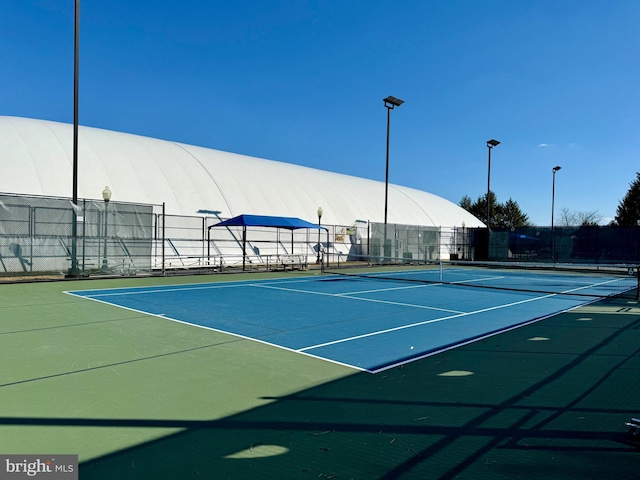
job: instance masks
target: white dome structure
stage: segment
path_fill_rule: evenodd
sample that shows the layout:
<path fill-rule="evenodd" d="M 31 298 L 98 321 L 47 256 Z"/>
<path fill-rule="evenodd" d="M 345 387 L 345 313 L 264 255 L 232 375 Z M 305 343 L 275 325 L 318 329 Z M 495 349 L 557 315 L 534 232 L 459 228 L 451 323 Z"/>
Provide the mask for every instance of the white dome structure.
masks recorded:
<path fill-rule="evenodd" d="M 385 186 L 382 182 L 300 166 L 168 141 L 88 127 L 80 127 L 78 146 L 78 198 L 99 199 L 106 184 L 111 188 L 114 201 L 150 204 L 165 204 L 167 214 L 192 216 L 203 210 L 217 211 L 222 219 L 244 214 L 285 216 L 313 220 L 320 205 L 323 209 L 323 223 L 338 225 L 351 225 L 357 220 L 383 222 Z M 0 193 L 72 197 L 73 128 L 70 124 L 16 117 L 0 116 L 0 151 L 3 173 L 0 177 Z M 482 227 L 483 223 L 458 205 L 430 193 L 397 185 L 389 184 L 388 223 L 426 226 L 453 227 L 457 226 Z"/>

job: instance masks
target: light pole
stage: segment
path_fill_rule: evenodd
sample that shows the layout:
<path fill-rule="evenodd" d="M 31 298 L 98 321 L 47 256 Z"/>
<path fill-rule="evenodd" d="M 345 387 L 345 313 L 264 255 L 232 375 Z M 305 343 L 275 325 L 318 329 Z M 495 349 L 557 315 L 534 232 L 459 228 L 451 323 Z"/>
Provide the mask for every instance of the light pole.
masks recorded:
<path fill-rule="evenodd" d="M 491 152 L 492 148 L 500 144 L 500 142 L 494 139 L 492 139 L 487 141 L 488 153 L 488 172 L 487 191 L 487 195 L 486 199 L 487 205 L 487 228 L 490 229 L 490 217 L 491 213 L 490 202 L 490 182 L 491 160 Z"/>
<path fill-rule="evenodd" d="M 384 105 L 388 110 L 387 121 L 386 151 L 386 164 L 385 187 L 385 200 L 384 221 L 385 227 L 387 223 L 388 197 L 389 169 L 389 156 L 390 134 L 390 111 L 396 107 L 404 103 L 404 101 L 392 96 L 389 96 L 383 99 Z"/>
<path fill-rule="evenodd" d="M 390 246 L 388 253 L 386 248 L 387 240 L 387 223 L 388 201 L 389 170 L 389 157 L 390 135 L 390 113 L 392 109 L 404 103 L 404 101 L 393 96 L 389 96 L 383 99 L 384 105 L 387 109 L 387 124 L 386 147 L 386 162 L 385 185 L 385 196 L 384 219 L 383 257 L 386 257 L 390 256 Z"/>
<path fill-rule="evenodd" d="M 322 214 L 323 216 L 323 211 L 322 207 L 319 207 L 317 211 L 318 221 L 318 241 L 317 258 L 316 263 L 319 264 L 320 262 L 320 251 L 321 247 L 320 240 L 321 220 Z"/>
<path fill-rule="evenodd" d="M 77 231 L 78 225 L 78 216 L 76 209 L 78 202 L 78 132 L 79 128 L 78 123 L 79 71 L 80 13 L 80 0 L 75 0 L 74 23 L 74 80 L 73 103 L 73 151 L 72 186 L 72 201 L 73 205 L 72 230 L 71 267 L 67 274 L 69 278 L 78 277 L 80 273 L 78 265 L 77 252 L 78 235 Z"/>
<path fill-rule="evenodd" d="M 104 233 L 104 240 L 103 259 L 101 271 L 103 273 L 108 273 L 107 250 L 107 237 L 108 215 L 108 208 L 109 202 L 111 198 L 112 193 L 107 185 L 102 192 L 102 196 L 105 204 L 105 208 Z"/>
<path fill-rule="evenodd" d="M 561 169 L 561 166 L 556 166 L 552 168 L 552 205 L 551 224 L 552 246 L 552 259 L 555 263 L 556 258 L 555 251 L 555 240 L 554 219 L 554 213 L 555 207 L 554 209 L 555 197 L 555 176 L 557 172 Z"/>

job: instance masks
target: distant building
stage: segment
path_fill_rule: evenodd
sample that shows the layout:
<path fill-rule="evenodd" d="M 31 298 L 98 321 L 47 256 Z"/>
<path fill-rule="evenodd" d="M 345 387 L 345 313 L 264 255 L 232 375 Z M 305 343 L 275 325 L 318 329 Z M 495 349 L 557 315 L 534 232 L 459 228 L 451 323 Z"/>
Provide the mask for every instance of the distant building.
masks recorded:
<path fill-rule="evenodd" d="M 104 187 L 110 186 L 114 201 L 159 204 L 166 203 L 166 214 L 194 216 L 200 211 L 217 211 L 222 219 L 244 214 L 288 216 L 317 222 L 316 212 L 319 206 L 323 209 L 322 223 L 337 225 L 352 225 L 357 220 L 384 222 L 384 182 L 377 181 L 290 164 L 152 138 L 87 127 L 79 127 L 78 197 L 101 200 Z M 72 197 L 73 125 L 49 121 L 5 116 L 0 116 L 0 160 L 2 167 L 0 178 L 0 192 L 65 197 Z M 475 227 L 484 225 L 478 219 L 454 203 L 425 191 L 389 184 L 388 223 L 428 226 L 457 227 Z"/>

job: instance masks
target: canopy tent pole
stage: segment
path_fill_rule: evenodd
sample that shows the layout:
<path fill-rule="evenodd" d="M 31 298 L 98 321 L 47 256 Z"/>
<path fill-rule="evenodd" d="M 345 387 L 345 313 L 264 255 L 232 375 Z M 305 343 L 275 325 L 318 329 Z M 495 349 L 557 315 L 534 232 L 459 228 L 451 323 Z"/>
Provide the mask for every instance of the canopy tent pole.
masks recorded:
<path fill-rule="evenodd" d="M 277 234 L 277 243 L 279 246 L 280 240 L 280 234 L 279 229 L 283 228 L 291 230 L 291 253 L 293 254 L 295 242 L 294 239 L 294 230 L 302 228 L 309 229 L 324 229 L 328 233 L 328 229 L 301 219 L 292 217 L 273 217 L 257 215 L 240 215 L 210 226 L 210 228 L 222 226 L 226 227 L 237 226 L 243 226 L 243 232 L 242 246 L 243 256 L 243 271 L 246 271 L 246 256 L 247 226 L 276 228 Z"/>
<path fill-rule="evenodd" d="M 246 259 L 246 226 L 243 226 L 243 271 L 245 271 Z"/>

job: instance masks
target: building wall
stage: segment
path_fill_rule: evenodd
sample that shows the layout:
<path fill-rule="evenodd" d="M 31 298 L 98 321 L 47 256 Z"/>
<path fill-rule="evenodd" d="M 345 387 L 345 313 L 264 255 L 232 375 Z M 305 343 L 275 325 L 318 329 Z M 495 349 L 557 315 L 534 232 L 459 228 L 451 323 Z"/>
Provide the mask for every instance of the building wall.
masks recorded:
<path fill-rule="evenodd" d="M 227 218 L 242 214 L 290 216 L 316 222 L 317 207 L 323 207 L 323 224 L 352 225 L 357 219 L 382 223 L 384 219 L 384 182 L 380 182 L 296 165 L 140 136 L 87 127 L 79 127 L 78 197 L 101 199 L 101 192 L 107 184 L 113 192 L 113 200 L 139 203 L 166 204 L 166 213 L 178 215 L 198 215 L 199 210 L 219 211 L 221 217 Z M 0 192 L 11 193 L 70 197 L 72 193 L 73 143 L 73 127 L 69 124 L 27 118 L 0 116 L 0 158 L 3 173 L 0 177 Z M 388 223 L 452 227 L 465 225 L 469 227 L 484 226 L 479 220 L 454 203 L 427 192 L 389 184 Z"/>

